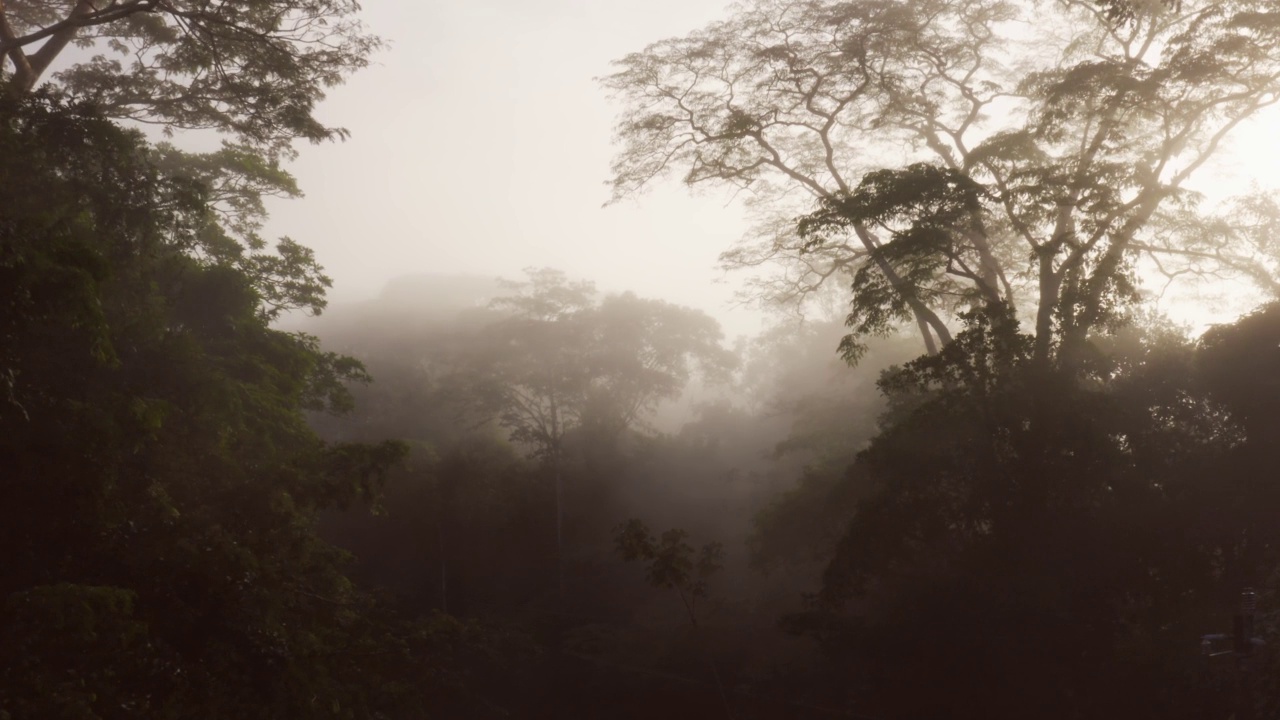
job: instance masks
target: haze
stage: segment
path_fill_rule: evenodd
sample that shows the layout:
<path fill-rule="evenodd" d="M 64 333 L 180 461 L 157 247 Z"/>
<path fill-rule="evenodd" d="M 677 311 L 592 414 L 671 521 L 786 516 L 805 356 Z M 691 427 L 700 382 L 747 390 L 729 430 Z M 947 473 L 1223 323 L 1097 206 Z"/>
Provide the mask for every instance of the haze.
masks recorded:
<path fill-rule="evenodd" d="M 411 2 L 334 0 L 3 0 L 0 4 L 0 720 L 650 720 L 969 720 L 1263 720 L 1280 714 L 1280 135 L 1280 15 L 1274 0 L 687 0 Z"/>
<path fill-rule="evenodd" d="M 272 205 L 272 231 L 307 240 L 335 279 L 334 301 L 369 298 L 394 276 L 424 272 L 517 278 L 525 267 L 552 266 L 616 290 L 630 290 L 707 310 L 722 320 L 732 335 L 758 330 L 756 314 L 731 310 L 734 282 L 717 269 L 717 256 L 745 230 L 738 209 L 722 194 L 693 198 L 677 183 L 640 199 L 604 209 L 614 111 L 594 78 L 610 72 L 610 62 L 623 53 L 712 21 L 725 5 L 717 0 L 650 2 L 366 2 L 368 25 L 391 40 L 392 48 L 376 57 L 377 65 L 333 92 L 322 108 L 326 118 L 353 131 L 348 143 L 301 147 L 301 159 L 292 167 L 308 197 Z"/>
<path fill-rule="evenodd" d="M 555 267 L 613 290 L 627 290 L 699 308 L 718 318 L 730 336 L 755 333 L 763 316 L 734 302 L 743 277 L 719 270 L 718 256 L 747 230 L 742 208 L 730 192 L 691 192 L 673 178 L 640 198 L 604 208 L 616 111 L 595 78 L 611 72 L 611 62 L 658 39 L 681 35 L 719 18 L 729 4 L 718 0 L 621 0 L 605 3 L 582 0 L 371 2 L 364 3 L 366 23 L 392 43 L 369 68 L 332 92 L 320 109 L 326 119 L 353 131 L 347 143 L 300 146 L 301 156 L 291 167 L 307 197 L 271 204 L 270 234 L 287 234 L 313 247 L 335 283 L 330 298 L 337 303 L 374 297 L 391 278 L 421 273 L 518 278 L 525 267 Z M 1208 170 L 1195 178 L 1193 186 L 1215 197 L 1280 183 L 1280 110 L 1269 109 L 1238 132 Z M 1161 307 L 1197 330 L 1245 312 L 1257 298 L 1249 290 L 1218 286 L 1170 296 Z"/>

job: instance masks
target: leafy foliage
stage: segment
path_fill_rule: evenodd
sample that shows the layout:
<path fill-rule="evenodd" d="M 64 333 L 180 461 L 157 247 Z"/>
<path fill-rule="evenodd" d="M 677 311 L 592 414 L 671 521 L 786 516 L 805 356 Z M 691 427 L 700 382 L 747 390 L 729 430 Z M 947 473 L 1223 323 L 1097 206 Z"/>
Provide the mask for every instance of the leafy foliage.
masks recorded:
<path fill-rule="evenodd" d="M 697 603 L 708 596 L 708 581 L 723 565 L 723 546 L 717 542 L 706 543 L 695 555 L 695 549 L 687 543 L 688 532 L 678 529 L 667 530 L 659 537 L 654 537 L 649 529 L 642 521 L 632 518 L 617 529 L 615 539 L 617 551 L 626 562 L 640 561 L 646 564 L 647 581 L 654 587 L 677 590 L 692 624 L 698 626 Z"/>
<path fill-rule="evenodd" d="M 1196 670 L 1186 639 L 1217 625 L 1233 603 L 1232 590 L 1270 575 L 1273 530 L 1259 525 L 1256 516 L 1278 506 L 1269 482 L 1258 482 L 1264 439 L 1249 429 L 1248 419 L 1203 382 L 1231 363 L 1230 354 L 1208 355 L 1216 340 L 1199 349 L 1165 327 L 1134 323 L 1112 337 L 1091 361 L 1087 382 L 1076 384 L 1035 371 L 1033 342 L 1006 310 L 968 316 L 966 329 L 938 355 L 924 357 L 886 374 L 880 383 L 891 404 L 878 435 L 850 468 L 839 491 L 855 499 L 842 536 L 833 548 L 811 610 L 792 617 L 789 626 L 820 638 L 839 660 L 870 674 L 856 694 L 872 705 L 928 716 L 958 702 L 990 716 L 1014 716 L 1023 708 L 1055 698 L 1065 717 L 1107 706 L 1150 717 L 1181 717 L 1216 695 L 1190 681 Z M 1000 675 L 962 668 L 953 660 L 980 654 Z M 1183 678 L 1179 693 L 1169 690 L 1170 678 Z"/>
<path fill-rule="evenodd" d="M 725 378 L 734 358 L 720 346 L 720 331 L 716 322 L 701 312 L 628 294 L 610 296 L 597 303 L 593 285 L 571 282 L 556 270 L 530 270 L 530 282 L 516 288 L 520 292 L 494 300 L 493 308 L 513 313 L 488 327 L 484 344 L 471 356 L 474 389 L 498 411 L 500 420 L 517 442 L 525 443 L 544 458 L 561 452 L 565 433 L 576 427 L 592 427 L 610 440 L 638 422 L 661 401 L 679 396 L 695 370 L 712 381 Z"/>
<path fill-rule="evenodd" d="M 99 5 L 85 0 L 10 0 L 0 12 L 0 55 L 8 64 L 3 80 L 12 94 L 30 92 L 70 44 L 99 51 L 86 60 L 75 60 L 52 75 L 54 83 L 75 98 L 91 101 L 103 115 L 157 124 L 169 129 L 212 129 L 228 133 L 257 152 L 288 152 L 289 143 L 296 138 L 318 141 L 344 137 L 346 131 L 324 125 L 312 115 L 325 90 L 365 64 L 381 41 L 365 32 L 357 18 L 358 4 L 349 0 L 256 0 L 236 3 L 136 0 Z"/>
<path fill-rule="evenodd" d="M 6 610 L 0 626 L 0 708 L 13 717 L 361 717 L 402 706 L 397 685 L 432 673 L 422 653 L 433 644 L 431 629 L 405 627 L 352 586 L 340 571 L 346 557 L 314 534 L 316 512 L 369 500 L 405 449 L 399 444 L 323 444 L 308 427 L 303 411 L 349 408 L 346 382 L 367 379 L 358 363 L 320 350 L 314 338 L 270 329 L 268 304 L 310 284 L 306 262 L 257 275 L 242 254 L 220 252 L 206 185 L 163 172 L 139 137 L 90 112 L 50 98 L 5 104 L 0 120 L 3 186 L 26 188 L 11 196 L 0 224 L 0 368 L 7 383 L 0 410 L 0 460 L 7 470 L 0 484 L 0 543 L 7 549 L 0 590 Z"/>
<path fill-rule="evenodd" d="M 914 0 L 908 3 L 758 0 L 737 8 L 730 17 L 682 38 L 666 39 L 618 61 L 618 71 L 602 80 L 623 102 L 612 182 L 617 199 L 640 191 L 670 171 L 681 172 L 685 182 L 743 189 L 763 220 L 753 234 L 722 257 L 728 267 L 783 266 L 779 277 L 759 279 L 758 295 L 769 302 L 799 303 L 828 281 L 848 282 L 854 294 L 843 355 L 858 360 L 866 337 L 914 323 L 932 353 L 948 342 L 957 313 L 1005 303 L 1033 322 L 1038 363 L 1076 363 L 1093 333 L 1103 331 L 1140 298 L 1140 277 L 1149 269 L 1177 279 L 1244 277 L 1272 290 L 1276 256 L 1250 237 L 1249 217 L 1209 217 L 1185 211 L 1196 203 L 1186 184 L 1237 126 L 1280 98 L 1280 24 L 1269 2 L 1133 3 Z"/>
<path fill-rule="evenodd" d="M 102 3 L 85 0 L 13 0 L 0 7 L 0 84 L 11 101 L 39 91 L 56 95 L 105 117 L 158 126 L 168 137 L 182 131 L 213 131 L 225 137 L 220 150 L 204 153 L 185 152 L 166 142 L 155 147 L 153 161 L 170 177 L 200 188 L 215 224 L 201 223 L 200 251 L 221 259 L 234 257 L 254 280 L 271 318 L 294 308 L 320 312 L 329 283 L 309 248 L 282 237 L 270 253 L 260 232 L 266 217 L 264 197 L 299 197 L 297 183 L 279 162 L 294 155 L 294 140 L 318 141 L 346 138 L 346 130 L 325 125 L 313 113 L 327 90 L 364 65 L 382 41 L 367 33 L 356 16 L 360 6 L 351 0 L 258 0 L 232 3 L 144 0 Z M 17 178 L 2 191 L 6 203 L 17 202 L 34 178 Z M 65 53 L 73 45 L 85 52 Z"/>

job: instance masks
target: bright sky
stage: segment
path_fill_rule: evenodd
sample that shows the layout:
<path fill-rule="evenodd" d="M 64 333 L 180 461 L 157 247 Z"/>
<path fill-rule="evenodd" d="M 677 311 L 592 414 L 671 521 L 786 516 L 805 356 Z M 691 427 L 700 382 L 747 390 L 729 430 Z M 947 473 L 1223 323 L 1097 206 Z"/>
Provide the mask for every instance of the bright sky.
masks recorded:
<path fill-rule="evenodd" d="M 702 309 L 719 317 L 730 335 L 755 331 L 756 315 L 745 311 L 727 312 L 733 290 L 716 268 L 717 258 L 745 229 L 740 212 L 718 196 L 693 197 L 677 182 L 635 201 L 607 208 L 613 108 L 593 78 L 609 73 L 611 60 L 660 38 L 687 32 L 722 15 L 723 0 L 429 0 L 422 2 L 366 0 L 364 17 L 373 30 L 393 43 L 372 66 L 332 92 L 320 113 L 324 120 L 350 128 L 353 138 L 342 144 L 303 147 L 293 167 L 307 198 L 272 205 L 271 235 L 287 234 L 313 248 L 336 282 L 330 298 L 339 301 L 373 296 L 389 278 L 410 273 L 460 273 L 517 278 L 526 266 L 552 266 L 611 291 L 629 290 Z"/>
<path fill-rule="evenodd" d="M 273 205 L 270 235 L 288 235 L 314 248 L 336 282 L 331 298 L 337 302 L 373 297 L 387 280 L 404 274 L 433 273 L 518 277 L 525 266 L 553 266 L 610 290 L 629 290 L 702 309 L 720 318 L 730 336 L 755 331 L 757 315 L 729 307 L 739 277 L 717 271 L 717 257 L 746 229 L 741 210 L 722 195 L 692 196 L 675 180 L 636 201 L 605 208 L 614 109 L 593 78 L 610 72 L 609 61 L 658 39 L 683 34 L 725 14 L 725 0 L 366 0 L 364 17 L 373 30 L 393 43 L 370 68 L 333 91 L 319 113 L 325 121 L 347 127 L 354 135 L 346 143 L 304 147 L 292 168 L 308 197 Z M 1250 179 L 1262 176 L 1274 185 L 1280 160 L 1280 113 L 1272 113 L 1244 134 L 1206 188 L 1247 187 Z M 1224 319 L 1244 308 L 1231 302 L 1196 311 L 1191 324 Z"/>
<path fill-rule="evenodd" d="M 1193 177 L 1187 186 L 1210 197 L 1243 195 L 1254 189 L 1280 189 L 1280 107 L 1274 106 L 1263 111 L 1253 122 L 1238 129 L 1220 151 L 1215 162 Z M 1190 325 L 1194 332 L 1202 331 L 1211 324 L 1230 321 L 1254 308 L 1263 298 L 1251 284 L 1236 287 L 1188 289 L 1170 296 L 1168 301 L 1162 304 L 1162 309 Z"/>

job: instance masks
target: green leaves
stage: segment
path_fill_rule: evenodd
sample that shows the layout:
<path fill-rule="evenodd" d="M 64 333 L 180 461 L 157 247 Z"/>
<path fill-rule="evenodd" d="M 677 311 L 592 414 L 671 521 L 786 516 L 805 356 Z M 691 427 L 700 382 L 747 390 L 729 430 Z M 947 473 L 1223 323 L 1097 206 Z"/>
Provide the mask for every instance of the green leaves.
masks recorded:
<path fill-rule="evenodd" d="M 705 543 L 697 552 L 687 541 L 688 533 L 680 529 L 669 529 L 656 539 L 645 523 L 633 517 L 615 530 L 615 548 L 624 560 L 629 562 L 640 561 L 646 566 L 646 579 L 655 588 L 677 590 L 693 625 L 698 625 L 696 610 L 697 601 L 708 596 L 710 578 L 723 567 L 724 550 L 720 542 Z"/>
<path fill-rule="evenodd" d="M 70 41 L 87 47 L 102 39 L 111 53 L 74 61 L 52 76 L 59 87 L 77 98 L 89 99 L 109 117 L 138 119 L 163 126 L 166 130 L 211 129 L 224 133 L 262 153 L 288 156 L 294 139 L 317 141 L 344 138 L 345 130 L 324 125 L 313 114 L 326 89 L 340 83 L 348 73 L 365 66 L 382 41 L 366 32 L 357 18 L 358 4 L 350 0 L 262 0 L 214 4 L 185 0 L 163 3 L 139 0 L 95 8 L 92 4 L 69 0 L 50 3 L 15 0 L 0 11 L 13 33 L 0 41 L 0 55 L 15 64 L 5 81 L 11 91 L 30 92 Z"/>
<path fill-rule="evenodd" d="M 334 658 L 349 651 L 384 653 L 394 623 L 342 575 L 343 555 L 319 539 L 314 528 L 319 510 L 370 501 L 406 450 L 400 443 L 325 445 L 306 424 L 308 410 L 340 411 L 351 406 L 345 383 L 369 379 L 358 362 L 322 350 L 314 338 L 271 329 L 272 309 L 298 300 L 319 303 L 322 290 L 310 281 L 315 259 L 302 247 L 287 243 L 276 262 L 243 255 L 210 227 L 209 193 L 202 178 L 178 174 L 134 134 L 59 100 L 41 97 L 0 106 L 0 181 L 15 189 L 0 220 L 0 452 L 0 545 L 7 549 L 0 575 L 0 709 L 14 717 L 114 718 L 327 717 L 332 707 L 365 718 L 397 704 L 363 668 L 339 667 Z"/>
<path fill-rule="evenodd" d="M 256 253 L 245 256 L 240 263 L 242 271 L 252 279 L 262 299 L 262 306 L 265 317 L 272 320 L 278 318 L 281 313 L 297 309 L 307 310 L 314 314 L 319 314 L 326 304 L 325 293 L 332 285 L 332 281 L 323 271 L 316 259 L 314 251 L 286 237 L 281 239 L 277 245 L 275 254 Z"/>
<path fill-rule="evenodd" d="M 222 228 L 248 250 L 260 250 L 265 244 L 258 234 L 266 218 L 264 198 L 296 198 L 302 195 L 293 177 L 281 167 L 279 161 L 248 145 L 225 142 L 219 151 L 208 153 L 186 153 L 165 142 L 155 146 L 153 163 L 170 177 L 187 179 L 202 189 Z"/>
<path fill-rule="evenodd" d="M 20 99 L 35 94 L 55 94 L 93 115 L 159 126 L 166 137 L 185 130 L 211 130 L 225 136 L 220 151 L 184 154 L 165 142 L 154 148 L 150 162 L 169 182 L 200 194 L 200 200 L 184 199 L 182 237 L 212 260 L 237 262 L 255 280 L 265 313 L 272 318 L 293 308 L 320 312 L 331 279 L 324 275 L 310 250 L 282 237 L 273 253 L 262 251 L 268 243 L 259 235 L 265 219 L 264 197 L 299 197 L 295 181 L 279 164 L 294 155 L 293 142 L 301 138 L 315 142 L 346 138 L 346 130 L 325 125 L 313 113 L 326 90 L 366 64 L 382 41 L 366 32 L 356 16 L 360 5 L 351 0 L 259 0 L 213 3 L 196 0 L 111 2 L 108 7 L 81 0 L 14 0 L 0 7 L 0 63 L 13 64 L 0 78 L 7 98 Z M 91 189 L 94 195 L 138 193 L 137 184 L 114 177 Z M 6 205 L 18 202 L 24 184 L 6 184 L 1 196 Z M 59 57 L 72 43 L 86 50 L 69 59 Z M 42 87 L 48 69 L 61 67 Z"/>
<path fill-rule="evenodd" d="M 612 185 L 618 198 L 637 192 L 673 170 L 689 184 L 710 184 L 747 193 L 760 224 L 722 259 L 728 268 L 769 271 L 753 285 L 760 299 L 802 309 L 825 283 L 847 283 L 851 291 L 850 333 L 840 350 L 852 362 L 865 351 L 865 337 L 914 324 L 930 353 L 951 339 L 950 328 L 964 312 L 1005 303 L 1036 319 L 1038 362 L 1071 364 L 1094 335 L 1104 334 L 1142 295 L 1138 280 L 1152 270 L 1186 283 L 1242 277 L 1272 285 L 1273 263 L 1256 261 L 1243 234 L 1205 254 L 1191 222 L 1175 232 L 1160 216 L 1236 128 L 1280 97 L 1280 18 L 1265 0 L 1200 3 L 1184 12 L 1180 3 L 1086 1 L 1014 3 L 995 0 L 872 2 L 756 0 L 735 9 L 727 19 L 683 37 L 658 42 L 617 62 L 620 71 L 602 80 L 622 101 Z"/>
<path fill-rule="evenodd" d="M 885 169 L 867 173 L 855 189 L 819 198 L 817 211 L 797 219 L 797 233 L 804 242 L 802 254 L 811 254 L 851 233 L 866 236 L 872 231 L 889 236 L 886 241 L 874 243 L 852 275 L 852 299 L 846 325 L 853 331 L 841 341 L 840 353 L 849 363 L 856 363 L 865 351 L 865 337 L 886 334 L 903 321 L 913 318 L 912 301 L 931 306 L 960 306 L 984 302 L 998 302 L 1007 289 L 985 237 L 984 217 L 992 197 L 986 188 L 962 171 L 934 164 L 918 162 L 900 170 Z"/>
<path fill-rule="evenodd" d="M 147 712 L 150 707 L 144 669 L 148 663 L 165 663 L 163 652 L 151 645 L 146 624 L 137 618 L 135 593 L 115 587 L 62 584 L 34 587 L 7 597 L 3 605 L 6 621 L 0 627 L 0 711 L 15 717 L 55 717 L 94 720 L 111 714 L 103 708 L 113 705 L 134 712 Z"/>

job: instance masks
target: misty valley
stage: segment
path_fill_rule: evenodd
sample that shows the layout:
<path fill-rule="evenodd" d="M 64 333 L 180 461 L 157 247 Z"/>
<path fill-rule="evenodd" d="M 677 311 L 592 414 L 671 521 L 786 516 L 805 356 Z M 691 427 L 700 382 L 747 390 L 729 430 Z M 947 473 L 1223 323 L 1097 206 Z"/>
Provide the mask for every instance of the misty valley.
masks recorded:
<path fill-rule="evenodd" d="M 1261 720 L 1280 717 L 1280 178 L 1274 167 L 1280 94 L 1280 7 L 1271 0 L 704 0 L 392 3 L 384 0 L 3 0 L 0 12 L 0 720 L 318 720 L 723 718 Z"/>

